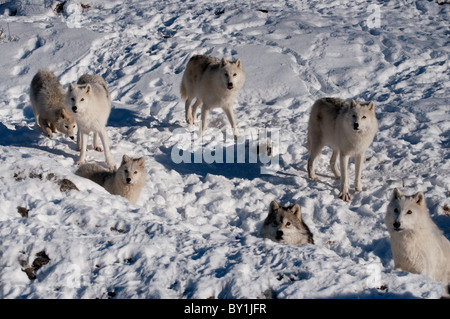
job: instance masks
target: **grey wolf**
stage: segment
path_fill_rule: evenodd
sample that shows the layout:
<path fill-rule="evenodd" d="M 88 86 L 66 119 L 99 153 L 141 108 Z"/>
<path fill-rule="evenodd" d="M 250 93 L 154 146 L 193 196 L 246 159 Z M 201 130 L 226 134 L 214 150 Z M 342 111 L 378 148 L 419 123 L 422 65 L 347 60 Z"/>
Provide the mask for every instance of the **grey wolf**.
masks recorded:
<path fill-rule="evenodd" d="M 385 215 L 385 221 L 390 237 L 391 248 L 394 262 L 396 269 L 416 273 L 425 274 L 435 281 L 440 281 L 448 286 L 450 281 L 450 242 L 443 234 L 431 218 L 425 200 L 424 194 L 419 191 L 416 195 L 410 196 L 404 195 L 397 187 L 394 191 Z"/>
<path fill-rule="evenodd" d="M 270 205 L 269 212 L 264 222 L 261 232 L 261 236 L 277 242 L 289 244 L 296 244 L 298 245 L 307 243 L 314 244 L 313 235 L 302 219 L 300 205 L 296 204 L 288 207 L 280 205 L 275 201 L 272 201 Z"/>
<path fill-rule="evenodd" d="M 77 164 L 84 164 L 86 160 L 86 154 L 88 137 L 90 132 L 94 132 L 94 149 L 98 151 L 102 151 L 98 141 L 99 135 L 104 149 L 106 162 L 110 170 L 114 170 L 115 166 L 112 160 L 110 152 L 108 138 L 106 128 L 106 124 L 111 111 L 111 100 L 106 83 L 102 77 L 98 75 L 85 74 L 78 79 L 77 84 L 71 83 L 68 88 L 65 101 L 65 106 L 73 115 L 77 123 L 78 129 L 78 143 L 80 154 Z"/>
<path fill-rule="evenodd" d="M 185 102 L 186 120 L 188 124 L 195 124 L 197 108 L 202 104 L 201 113 L 201 136 L 203 136 L 206 128 L 206 120 L 210 110 L 214 108 L 222 108 L 226 115 L 232 127 L 235 138 L 240 135 L 234 117 L 233 104 L 238 94 L 245 82 L 245 74 L 242 68 L 241 60 L 229 61 L 223 58 L 221 60 L 215 57 L 204 55 L 195 55 L 188 62 L 182 79 L 181 88 L 181 95 Z M 194 99 L 196 100 L 191 109 L 191 104 Z"/>
<path fill-rule="evenodd" d="M 350 201 L 350 197 L 348 185 L 348 174 L 347 170 L 349 157 L 354 155 L 355 161 L 355 191 L 362 191 L 361 176 L 363 163 L 365 159 L 365 153 L 372 142 L 378 130 L 378 122 L 376 117 L 374 103 L 357 102 L 353 100 L 349 101 L 337 98 L 321 98 L 315 102 L 312 108 L 309 120 L 307 142 L 309 157 L 307 167 L 309 179 L 317 180 L 314 164 L 316 159 L 320 154 L 322 149 L 325 145 L 329 145 L 333 151 L 330 162 L 331 169 L 334 174 L 336 179 L 340 179 L 341 186 L 339 197 L 345 201 Z M 336 162 L 339 156 L 340 171 Z"/>
<path fill-rule="evenodd" d="M 132 204 L 135 204 L 145 183 L 146 178 L 145 165 L 145 160 L 143 157 L 134 159 L 124 154 L 122 160 L 120 167 L 116 170 L 112 172 L 95 163 L 84 164 L 79 167 L 75 174 L 89 179 L 104 187 L 109 193 L 127 198 Z"/>
<path fill-rule="evenodd" d="M 75 138 L 76 123 L 74 117 L 64 108 L 65 94 L 65 90 L 53 72 L 44 69 L 38 71 L 33 78 L 30 85 L 30 99 L 37 127 L 43 133 L 52 138 L 56 130 L 73 139 Z"/>

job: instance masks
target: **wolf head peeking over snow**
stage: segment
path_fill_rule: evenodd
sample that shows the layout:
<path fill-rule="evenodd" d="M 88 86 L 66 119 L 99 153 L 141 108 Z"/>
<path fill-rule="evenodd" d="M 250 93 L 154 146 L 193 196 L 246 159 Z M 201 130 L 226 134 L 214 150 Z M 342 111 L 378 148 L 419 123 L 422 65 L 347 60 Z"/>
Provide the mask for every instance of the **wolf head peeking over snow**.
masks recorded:
<path fill-rule="evenodd" d="M 269 209 L 269 213 L 264 222 L 261 232 L 261 236 L 277 242 L 289 244 L 299 244 L 297 245 L 308 243 L 314 244 L 313 236 L 308 227 L 303 221 L 301 215 L 301 209 L 299 203 L 289 207 L 287 207 L 280 205 L 275 201 L 272 201 Z"/>

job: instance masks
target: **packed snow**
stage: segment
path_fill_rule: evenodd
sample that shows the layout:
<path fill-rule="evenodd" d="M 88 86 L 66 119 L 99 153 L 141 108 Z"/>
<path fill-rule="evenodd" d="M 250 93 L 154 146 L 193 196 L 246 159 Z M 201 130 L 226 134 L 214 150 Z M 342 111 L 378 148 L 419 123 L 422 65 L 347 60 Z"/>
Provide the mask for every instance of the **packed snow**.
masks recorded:
<path fill-rule="evenodd" d="M 450 180 L 449 35 L 450 5 L 422 0 L 386 1 L 290 0 L 248 1 L 226 0 L 145 1 L 91 0 L 46 1 L 38 0 L 0 1 L 0 10 L 0 298 L 165 298 L 169 299 L 244 298 L 440 298 L 445 286 L 424 275 L 395 270 L 383 216 L 395 186 L 408 195 L 423 191 L 433 220 L 450 238 Z M 107 127 L 113 160 L 119 165 L 123 155 L 146 158 L 147 181 L 135 206 L 88 180 L 75 175 L 78 153 L 75 142 L 58 133 L 52 140 L 38 131 L 29 100 L 29 86 L 32 78 L 41 67 L 53 71 L 65 88 L 85 73 L 99 74 L 107 81 L 112 99 L 112 110 Z M 362 176 L 363 192 L 353 192 L 354 163 L 349 162 L 351 202 L 339 200 L 339 181 L 334 180 L 328 162 L 332 151 L 326 147 L 317 164 L 318 182 L 308 180 L 306 138 L 309 113 L 314 100 L 327 96 L 374 102 L 380 129 L 367 153 Z M 228 120 L 220 109 L 211 112 L 204 140 L 198 139 L 198 127 L 187 126 L 179 90 L 184 67 L 193 54 L 207 54 L 232 60 L 240 58 L 247 78 L 235 104 L 235 117 L 242 136 L 234 142 Z M 298 203 L 316 242 L 299 246 L 277 243 L 260 237 L 260 230 L 272 200 L 285 205 Z M 104 155 L 89 148 L 86 160 L 104 165 Z"/>

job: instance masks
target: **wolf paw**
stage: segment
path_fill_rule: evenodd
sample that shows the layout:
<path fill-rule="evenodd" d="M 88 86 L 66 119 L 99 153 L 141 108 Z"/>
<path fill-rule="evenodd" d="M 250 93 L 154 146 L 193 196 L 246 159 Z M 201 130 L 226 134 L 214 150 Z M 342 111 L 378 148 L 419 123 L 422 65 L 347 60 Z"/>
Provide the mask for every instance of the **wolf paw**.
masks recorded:
<path fill-rule="evenodd" d="M 99 146 L 94 146 L 94 150 L 98 152 L 102 152 L 103 151 L 101 147 Z"/>
<path fill-rule="evenodd" d="M 82 165 L 86 163 L 86 161 L 84 160 L 78 160 L 77 162 L 76 160 L 76 165 Z"/>
<path fill-rule="evenodd" d="M 342 192 L 339 194 L 339 198 L 347 202 L 349 202 L 351 199 L 350 194 L 347 192 Z"/>

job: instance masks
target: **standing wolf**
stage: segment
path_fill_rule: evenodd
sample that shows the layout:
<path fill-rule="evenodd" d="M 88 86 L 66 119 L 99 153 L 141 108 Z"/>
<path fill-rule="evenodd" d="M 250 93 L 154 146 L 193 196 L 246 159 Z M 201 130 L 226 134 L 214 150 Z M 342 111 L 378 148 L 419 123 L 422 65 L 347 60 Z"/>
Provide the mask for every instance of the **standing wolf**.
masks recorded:
<path fill-rule="evenodd" d="M 135 159 L 131 158 L 126 155 L 123 155 L 122 162 L 119 168 L 113 172 L 108 171 L 98 164 L 87 164 L 81 165 L 75 174 L 89 179 L 104 187 L 109 193 L 127 198 L 132 204 L 135 204 L 145 183 L 146 176 L 145 167 L 145 160 L 143 157 Z"/>
<path fill-rule="evenodd" d="M 286 207 L 278 204 L 276 201 L 272 201 L 269 209 L 269 213 L 264 222 L 261 232 L 261 236 L 277 242 L 289 244 L 296 244 L 298 245 L 308 243 L 314 244 L 313 236 L 308 227 L 303 221 L 301 215 L 301 209 L 298 203 L 290 207 Z"/>
<path fill-rule="evenodd" d="M 395 188 L 385 216 L 385 221 L 390 237 L 391 247 L 395 268 L 414 273 L 422 273 L 427 275 L 434 280 L 444 282 L 445 286 L 450 284 L 450 241 L 444 236 L 442 232 L 431 219 L 425 201 L 424 194 L 420 192 L 413 196 L 406 196 L 399 190 Z"/>
<path fill-rule="evenodd" d="M 72 112 L 76 120 L 78 128 L 78 146 L 80 150 L 80 156 L 76 164 L 81 164 L 85 163 L 87 144 L 89 133 L 94 131 L 94 149 L 98 151 L 102 151 L 98 141 L 99 135 L 105 152 L 106 162 L 110 170 L 114 170 L 115 166 L 112 160 L 110 152 L 106 128 L 106 124 L 110 114 L 111 108 L 111 99 L 107 88 L 107 84 L 101 76 L 85 74 L 78 79 L 77 84 L 70 84 L 66 95 L 65 107 Z"/>
<path fill-rule="evenodd" d="M 308 164 L 308 176 L 313 180 L 317 180 L 315 173 L 314 162 L 318 155 L 320 155 L 322 148 L 327 144 L 331 147 L 333 151 L 330 162 L 331 168 L 336 178 L 340 178 L 341 186 L 339 197 L 345 201 L 349 201 L 350 197 L 348 187 L 348 174 L 347 169 L 349 157 L 354 155 L 355 159 L 355 191 L 362 191 L 361 179 L 362 167 L 365 157 L 365 152 L 372 142 L 378 129 L 378 122 L 376 118 L 374 103 L 355 102 L 354 100 L 348 101 L 336 98 L 323 98 L 316 101 L 312 108 L 308 126 L 308 138 L 307 142 L 309 155 Z M 340 161 L 340 172 L 336 163 L 338 156 Z"/>
<path fill-rule="evenodd" d="M 52 138 L 56 130 L 64 134 L 74 140 L 76 124 L 75 120 L 71 114 L 64 108 L 65 92 L 57 77 L 50 70 L 39 70 L 32 79 L 30 86 L 30 100 L 35 118 L 36 124 L 40 131 Z"/>
<path fill-rule="evenodd" d="M 201 134 L 203 137 L 206 127 L 206 121 L 209 111 L 214 108 L 222 108 L 224 111 L 233 129 L 234 136 L 237 137 L 239 134 L 234 117 L 233 104 L 245 81 L 245 76 L 240 59 L 232 62 L 224 59 L 220 60 L 212 56 L 200 55 L 195 55 L 189 61 L 183 76 L 181 86 L 181 95 L 185 102 L 186 120 L 188 124 L 195 124 L 196 112 L 199 105 L 203 103 L 201 111 Z M 191 111 L 191 104 L 194 99 L 196 100 Z"/>

